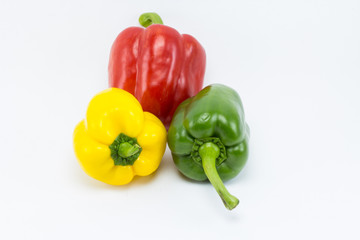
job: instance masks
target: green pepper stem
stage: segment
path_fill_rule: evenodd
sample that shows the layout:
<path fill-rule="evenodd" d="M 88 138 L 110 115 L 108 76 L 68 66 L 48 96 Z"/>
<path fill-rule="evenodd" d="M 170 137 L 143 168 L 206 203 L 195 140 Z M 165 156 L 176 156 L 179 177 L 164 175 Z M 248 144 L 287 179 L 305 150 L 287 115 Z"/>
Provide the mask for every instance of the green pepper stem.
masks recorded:
<path fill-rule="evenodd" d="M 119 145 L 118 154 L 123 158 L 127 158 L 139 152 L 140 150 L 140 146 L 137 144 L 135 144 L 133 145 L 128 142 L 124 142 Z"/>
<path fill-rule="evenodd" d="M 143 13 L 139 18 L 139 22 L 143 27 L 147 27 L 151 25 L 152 24 L 163 24 L 163 22 L 159 15 L 156 13 Z"/>
<path fill-rule="evenodd" d="M 224 204 L 227 209 L 231 210 L 237 206 L 239 202 L 239 200 L 228 192 L 221 179 L 216 169 L 216 158 L 220 155 L 220 151 L 219 147 L 215 144 L 211 142 L 204 143 L 199 149 L 199 154 L 202 160 L 202 165 L 206 175 L 213 186 L 221 198 Z"/>

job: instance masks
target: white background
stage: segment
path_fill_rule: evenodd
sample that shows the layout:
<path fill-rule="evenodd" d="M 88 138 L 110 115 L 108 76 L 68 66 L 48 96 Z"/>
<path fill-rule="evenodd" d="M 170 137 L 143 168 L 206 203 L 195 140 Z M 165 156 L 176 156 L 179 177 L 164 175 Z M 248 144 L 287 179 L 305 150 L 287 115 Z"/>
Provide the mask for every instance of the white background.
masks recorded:
<path fill-rule="evenodd" d="M 359 0 L 239 1 L 109 1 L 1 1 L 0 6 L 0 155 L 0 239 L 331 239 L 360 239 L 360 192 L 360 4 Z M 117 34 L 128 26 L 138 26 L 138 15 L 149 10 L 159 13 L 165 24 L 196 37 L 205 48 L 207 55 L 206 85 L 219 82 L 235 88 L 242 98 L 248 122 L 251 128 L 250 155 L 248 163 L 238 177 L 225 183 L 229 191 L 240 199 L 240 205 L 231 212 L 226 209 L 210 184 L 188 181 L 177 172 L 168 149 L 157 172 L 149 177 L 135 179 L 131 184 L 121 187 L 109 186 L 88 177 L 79 166 L 72 150 L 72 133 L 75 126 L 84 116 L 87 105 L 92 96 L 107 87 L 107 67 L 110 48 Z"/>

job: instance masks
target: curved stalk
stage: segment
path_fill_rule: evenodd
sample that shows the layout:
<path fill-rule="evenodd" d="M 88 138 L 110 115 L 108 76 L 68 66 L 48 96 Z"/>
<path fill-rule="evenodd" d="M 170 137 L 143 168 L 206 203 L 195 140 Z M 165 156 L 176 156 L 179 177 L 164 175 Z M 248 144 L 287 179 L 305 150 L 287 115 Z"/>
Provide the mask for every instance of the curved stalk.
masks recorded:
<path fill-rule="evenodd" d="M 163 24 L 163 22 L 159 15 L 155 13 L 143 13 L 139 18 L 139 22 L 143 27 L 147 27 L 153 24 Z"/>
<path fill-rule="evenodd" d="M 220 155 L 220 151 L 219 147 L 215 144 L 211 142 L 204 143 L 199 149 L 199 154 L 202 160 L 202 165 L 206 175 L 213 186 L 221 198 L 224 204 L 227 209 L 231 210 L 237 206 L 239 202 L 237 198 L 229 193 L 223 183 L 216 169 L 216 158 Z"/>

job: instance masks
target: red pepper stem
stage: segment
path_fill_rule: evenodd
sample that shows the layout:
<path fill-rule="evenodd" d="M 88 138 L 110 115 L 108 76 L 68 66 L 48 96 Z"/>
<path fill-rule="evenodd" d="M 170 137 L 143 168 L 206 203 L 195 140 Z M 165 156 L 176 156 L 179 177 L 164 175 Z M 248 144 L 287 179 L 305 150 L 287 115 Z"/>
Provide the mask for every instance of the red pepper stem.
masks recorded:
<path fill-rule="evenodd" d="M 199 149 L 199 154 L 202 160 L 202 165 L 206 175 L 213 186 L 221 198 L 224 204 L 227 209 L 231 210 L 237 206 L 239 202 L 237 198 L 229 193 L 225 187 L 216 169 L 216 160 L 220 153 L 219 147 L 215 144 L 211 142 L 207 142 L 202 145 Z"/>
<path fill-rule="evenodd" d="M 163 22 L 159 15 L 156 13 L 143 13 L 139 18 L 139 22 L 143 27 L 147 27 L 153 24 L 163 24 Z"/>

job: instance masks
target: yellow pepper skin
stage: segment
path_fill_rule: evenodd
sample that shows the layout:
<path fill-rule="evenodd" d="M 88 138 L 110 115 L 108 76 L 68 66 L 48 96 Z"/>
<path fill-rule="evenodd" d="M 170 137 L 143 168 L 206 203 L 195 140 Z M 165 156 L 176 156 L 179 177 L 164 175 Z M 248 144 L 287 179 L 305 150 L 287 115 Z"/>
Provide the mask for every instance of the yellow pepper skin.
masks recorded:
<path fill-rule="evenodd" d="M 135 175 L 146 176 L 154 172 L 158 167 L 164 154 L 166 145 L 166 129 L 160 120 L 152 114 L 148 112 L 143 112 L 141 105 L 134 96 L 124 90 L 116 88 L 110 88 L 97 94 L 90 102 L 86 114 L 86 118 L 77 125 L 74 131 L 73 138 L 73 142 L 75 154 L 83 170 L 90 176 L 100 181 L 113 185 L 123 185 L 129 183 Z"/>

